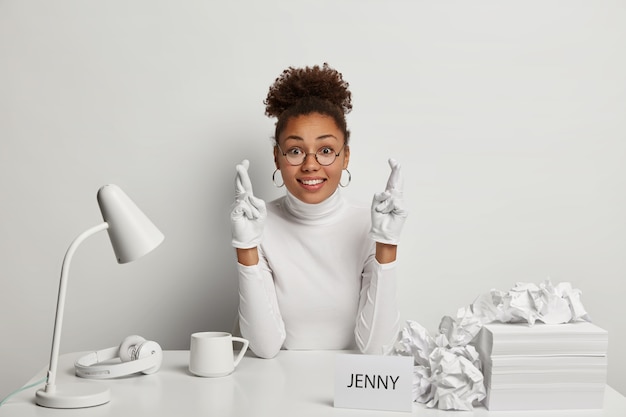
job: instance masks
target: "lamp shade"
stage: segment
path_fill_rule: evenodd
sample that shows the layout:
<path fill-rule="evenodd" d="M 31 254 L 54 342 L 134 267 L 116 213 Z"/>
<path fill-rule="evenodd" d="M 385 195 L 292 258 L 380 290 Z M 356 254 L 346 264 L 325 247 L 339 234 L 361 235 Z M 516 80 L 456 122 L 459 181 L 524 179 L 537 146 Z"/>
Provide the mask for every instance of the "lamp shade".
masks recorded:
<path fill-rule="evenodd" d="M 104 220 L 108 225 L 107 231 L 118 263 L 125 263 L 133 261 L 150 252 L 163 242 L 164 236 L 140 209 L 136 205 L 118 186 L 111 184 L 100 188 L 97 194 L 98 203 Z"/>

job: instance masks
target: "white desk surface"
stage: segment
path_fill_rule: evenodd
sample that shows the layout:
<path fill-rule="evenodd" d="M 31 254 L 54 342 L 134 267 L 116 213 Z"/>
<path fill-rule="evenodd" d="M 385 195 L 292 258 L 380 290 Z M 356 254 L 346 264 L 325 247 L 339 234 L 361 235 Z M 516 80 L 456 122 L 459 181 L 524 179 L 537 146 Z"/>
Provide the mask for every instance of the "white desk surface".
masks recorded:
<path fill-rule="evenodd" d="M 259 359 L 251 355 L 245 356 L 233 374 L 220 378 L 202 378 L 194 376 L 188 372 L 189 351 L 165 351 L 163 364 L 158 373 L 150 375 L 135 375 L 118 379 L 96 381 L 79 378 L 74 375 L 73 362 L 85 352 L 62 355 L 59 362 L 58 384 L 78 382 L 107 385 L 111 391 L 111 401 L 104 405 L 91 408 L 68 410 L 49 409 L 35 405 L 35 392 L 44 385 L 26 390 L 13 397 L 0 408 L 0 417 L 55 416 L 99 417 L 104 416 L 186 416 L 220 417 L 237 416 L 290 416 L 348 416 L 352 417 L 383 416 L 399 417 L 403 415 L 459 417 L 479 416 L 492 417 L 626 417 L 626 398 L 607 385 L 603 410 L 583 410 L 490 412 L 481 406 L 470 412 L 429 409 L 421 404 L 414 403 L 412 413 L 333 408 L 334 386 L 334 357 L 343 351 L 281 351 L 274 360 Z M 29 383 L 39 380 L 45 376 L 45 370 L 41 370 Z"/>

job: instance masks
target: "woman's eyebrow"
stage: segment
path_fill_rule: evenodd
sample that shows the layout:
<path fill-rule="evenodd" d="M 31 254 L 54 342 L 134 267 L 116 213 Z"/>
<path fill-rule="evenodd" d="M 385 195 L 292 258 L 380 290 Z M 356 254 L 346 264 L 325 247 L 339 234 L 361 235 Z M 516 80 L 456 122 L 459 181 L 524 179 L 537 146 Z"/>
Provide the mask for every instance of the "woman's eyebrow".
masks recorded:
<path fill-rule="evenodd" d="M 301 141 L 305 140 L 301 137 L 295 135 L 292 135 L 285 137 L 285 140 L 297 140 Z"/>
<path fill-rule="evenodd" d="M 322 140 L 331 138 L 334 139 L 338 140 L 339 139 L 335 136 L 331 134 L 326 134 L 317 137 L 316 140 Z M 285 140 L 290 140 L 288 139 L 301 141 L 305 140 L 301 137 L 296 135 L 292 135 L 285 137 Z"/>

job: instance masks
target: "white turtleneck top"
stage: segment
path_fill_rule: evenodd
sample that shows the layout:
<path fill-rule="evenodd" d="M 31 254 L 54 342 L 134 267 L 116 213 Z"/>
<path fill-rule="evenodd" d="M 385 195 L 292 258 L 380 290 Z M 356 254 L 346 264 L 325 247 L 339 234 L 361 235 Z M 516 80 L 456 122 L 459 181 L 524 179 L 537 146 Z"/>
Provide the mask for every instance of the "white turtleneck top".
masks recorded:
<path fill-rule="evenodd" d="M 254 266 L 238 265 L 240 305 L 239 318 L 241 333 L 250 343 L 250 348 L 256 355 L 266 358 L 274 357 L 280 349 L 349 349 L 357 347 L 364 353 L 383 353 L 383 347 L 394 342 L 399 323 L 399 313 L 397 308 L 395 262 L 380 265 L 375 258 L 375 242 L 369 238 L 370 212 L 369 207 L 359 207 L 349 204 L 338 191 L 320 204 L 305 204 L 289 193 L 267 204 L 268 213 L 262 242 L 258 248 L 260 261 Z"/>

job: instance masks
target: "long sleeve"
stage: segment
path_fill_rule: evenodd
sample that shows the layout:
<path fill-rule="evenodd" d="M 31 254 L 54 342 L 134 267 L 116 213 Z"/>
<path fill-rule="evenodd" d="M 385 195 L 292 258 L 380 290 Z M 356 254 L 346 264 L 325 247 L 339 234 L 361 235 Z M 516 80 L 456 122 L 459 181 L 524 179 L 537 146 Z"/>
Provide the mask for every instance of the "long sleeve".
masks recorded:
<path fill-rule="evenodd" d="M 285 328 L 278 306 L 276 291 L 271 273 L 260 264 L 252 266 L 237 264 L 239 280 L 239 316 L 241 335 L 249 341 L 251 350 L 258 356 L 264 358 L 272 358 L 278 353 L 282 346 L 286 337 Z"/>
<path fill-rule="evenodd" d="M 397 286 L 396 269 L 396 262 L 381 265 L 371 257 L 364 270 L 355 330 L 355 337 L 358 348 L 362 353 L 377 354 L 383 354 L 385 347 L 392 344 L 397 334 L 400 318 L 397 302 L 396 290 Z"/>

